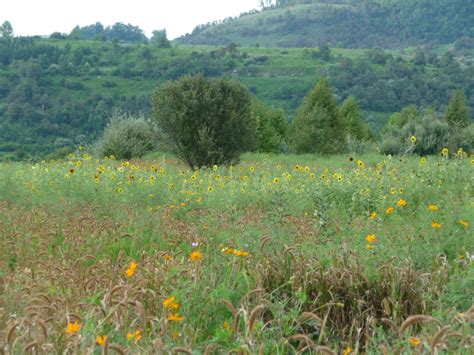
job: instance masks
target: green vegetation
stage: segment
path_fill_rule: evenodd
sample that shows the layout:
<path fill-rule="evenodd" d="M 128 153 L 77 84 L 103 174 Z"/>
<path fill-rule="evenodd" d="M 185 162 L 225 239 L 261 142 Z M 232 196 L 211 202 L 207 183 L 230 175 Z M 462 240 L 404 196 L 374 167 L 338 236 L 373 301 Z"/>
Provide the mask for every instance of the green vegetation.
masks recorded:
<path fill-rule="evenodd" d="M 414 64 L 413 53 L 389 52 L 380 49 L 364 50 L 353 50 L 330 48 L 329 56 L 322 60 L 321 53 L 326 53 L 324 46 L 317 50 L 305 49 L 243 48 L 232 45 L 224 47 L 198 46 L 179 46 L 172 48 L 159 48 L 154 44 L 130 44 L 98 40 L 90 41 L 79 40 L 2 37 L 0 41 L 0 157 L 6 159 L 25 159 L 44 155 L 56 150 L 60 152 L 75 146 L 90 144 L 100 136 L 113 112 L 117 109 L 129 114 L 151 116 L 151 97 L 155 89 L 169 80 L 175 80 L 186 74 L 202 74 L 207 77 L 221 76 L 242 81 L 258 100 L 275 109 L 284 109 L 287 122 L 291 121 L 303 99 L 319 77 L 329 76 L 339 104 L 351 95 L 357 99 L 363 112 L 363 118 L 374 132 L 379 132 L 390 115 L 413 103 L 420 107 L 432 107 L 436 110 L 443 110 L 453 92 L 460 89 L 465 92 L 470 112 L 474 112 L 473 90 L 474 64 L 452 47 L 425 51 L 427 64 Z"/>
<path fill-rule="evenodd" d="M 100 160 L 79 152 L 60 162 L 24 163 L 0 163 L 0 325 L 0 350 L 12 353 L 89 353 L 105 351 L 124 353 L 212 352 L 221 354 L 233 351 L 254 354 L 287 354 L 328 351 L 334 352 L 399 353 L 431 352 L 467 354 L 472 347 L 472 310 L 473 260 L 472 158 L 450 153 L 421 160 L 414 157 L 391 159 L 378 155 L 350 156 L 280 155 L 247 154 L 240 165 L 190 171 L 173 157 L 157 155 L 157 160 L 126 161 Z"/>
<path fill-rule="evenodd" d="M 179 39 L 180 43 L 197 44 L 214 44 L 223 45 L 233 42 L 245 46 L 257 44 L 261 46 L 280 47 L 313 47 L 329 43 L 335 46 L 350 48 L 367 48 L 377 46 L 384 48 L 402 48 L 416 45 L 452 43 L 464 37 L 471 38 L 474 20 L 474 2 L 462 0 L 401 0 L 391 1 L 369 0 L 322 0 L 318 1 L 299 0 L 295 1 L 277 1 L 277 6 L 267 7 L 263 11 L 244 14 L 237 18 L 230 18 L 220 22 L 210 23 L 196 27 L 193 32 Z"/>
<path fill-rule="evenodd" d="M 251 97 L 247 89 L 241 84 L 220 79 L 206 79 L 201 75 L 193 77 L 186 76 L 174 82 L 169 82 L 157 91 L 153 98 L 154 113 L 159 128 L 171 151 L 178 157 L 188 164 L 191 169 L 220 164 L 230 165 L 238 162 L 241 154 L 254 148 L 257 123 L 251 113 Z"/>

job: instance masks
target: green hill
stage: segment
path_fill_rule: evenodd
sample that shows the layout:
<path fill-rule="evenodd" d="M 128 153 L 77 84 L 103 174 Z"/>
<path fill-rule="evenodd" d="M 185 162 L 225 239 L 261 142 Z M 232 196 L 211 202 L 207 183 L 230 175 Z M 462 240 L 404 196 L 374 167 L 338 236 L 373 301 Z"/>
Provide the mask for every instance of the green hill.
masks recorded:
<path fill-rule="evenodd" d="M 463 37 L 473 37 L 474 29 L 474 2 L 463 0 L 323 0 L 316 1 L 308 0 L 276 0 L 279 5 L 266 8 L 262 11 L 244 14 L 237 18 L 229 18 L 223 21 L 210 23 L 196 27 L 192 33 L 180 38 L 178 42 L 192 44 L 216 44 L 223 45 L 233 42 L 244 46 L 255 45 L 274 47 L 314 47 L 326 43 L 347 48 L 366 48 L 376 46 L 384 48 L 399 48 L 430 43 L 435 45 L 451 43 Z"/>
<path fill-rule="evenodd" d="M 323 46 L 319 49 L 291 48 L 287 49 L 226 46 L 200 46 L 178 45 L 173 48 L 157 48 L 148 44 L 140 44 L 62 39 L 18 38 L 0 39 L 0 157 L 16 157 L 41 156 L 55 150 L 90 143 L 102 132 L 113 110 L 121 110 L 135 114 L 151 115 L 150 97 L 157 87 L 166 81 L 176 79 L 183 75 L 201 73 L 209 77 L 222 76 L 243 82 L 256 97 L 270 105 L 284 108 L 290 121 L 308 90 L 313 86 L 316 78 L 328 75 L 340 102 L 351 94 L 359 100 L 364 111 L 364 117 L 375 131 L 381 128 L 390 114 L 408 105 L 415 104 L 422 107 L 432 106 L 436 109 L 443 109 L 453 91 L 462 88 L 470 100 L 471 112 L 474 112 L 474 66 L 472 60 L 472 50 L 459 45 L 436 47 L 431 51 L 412 48 L 402 51 L 340 49 Z"/>

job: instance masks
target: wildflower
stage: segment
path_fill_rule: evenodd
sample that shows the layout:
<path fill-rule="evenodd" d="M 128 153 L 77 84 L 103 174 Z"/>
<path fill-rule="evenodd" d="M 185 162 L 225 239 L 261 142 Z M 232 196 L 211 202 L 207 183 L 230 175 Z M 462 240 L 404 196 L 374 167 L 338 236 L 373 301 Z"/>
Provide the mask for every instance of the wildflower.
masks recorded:
<path fill-rule="evenodd" d="M 424 157 L 423 156 L 420 160 L 420 164 L 422 165 L 426 163 L 426 158 Z"/>
<path fill-rule="evenodd" d="M 163 306 L 168 309 L 171 309 L 178 310 L 180 306 L 179 303 L 175 302 L 176 298 L 177 297 L 173 296 L 163 301 Z"/>
<path fill-rule="evenodd" d="M 448 148 L 443 148 L 441 152 L 443 156 L 448 156 L 449 152 Z"/>
<path fill-rule="evenodd" d="M 305 172 L 309 173 L 310 171 L 310 169 L 307 165 L 304 169 Z"/>
<path fill-rule="evenodd" d="M 386 212 L 387 215 L 389 215 L 393 213 L 394 212 L 394 208 L 392 207 L 388 207 L 390 208 L 387 208 L 385 212 Z"/>
<path fill-rule="evenodd" d="M 81 167 L 82 163 L 79 159 L 77 162 L 76 160 L 76 165 L 77 167 Z"/>
<path fill-rule="evenodd" d="M 401 195 L 404 191 L 404 189 L 403 188 L 399 188 L 399 192 Z"/>
<path fill-rule="evenodd" d="M 208 187 L 208 192 L 212 192 L 213 191 L 213 187 L 211 186 Z"/>
<path fill-rule="evenodd" d="M 392 195 L 396 194 L 396 189 L 393 187 L 391 188 L 389 193 Z"/>
<path fill-rule="evenodd" d="M 441 225 L 437 220 L 433 220 L 431 226 L 433 227 L 431 228 L 438 229 L 442 227 L 442 223 Z"/>
<path fill-rule="evenodd" d="M 218 166 L 216 165 L 214 165 L 213 168 L 214 171 L 217 171 L 218 170 Z"/>
<path fill-rule="evenodd" d="M 230 329 L 230 326 L 228 322 L 226 321 L 224 321 L 223 326 L 224 330 L 226 330 Z"/>
<path fill-rule="evenodd" d="M 277 177 L 276 176 L 273 180 L 273 181 L 274 184 L 278 184 L 280 181 L 281 180 Z"/>
<path fill-rule="evenodd" d="M 428 207 L 429 210 L 434 211 L 438 211 L 439 209 L 437 205 L 429 204 Z"/>
<path fill-rule="evenodd" d="M 377 241 L 377 237 L 373 234 L 370 234 L 365 237 L 367 238 L 365 238 L 367 242 L 372 243 L 376 242 Z"/>
<path fill-rule="evenodd" d="M 234 255 L 235 255 L 239 257 L 247 257 L 249 254 L 249 252 L 236 250 L 234 251 Z"/>
<path fill-rule="evenodd" d="M 352 348 L 348 346 L 348 347 L 345 348 L 343 352 L 343 355 L 348 355 L 352 353 L 353 351 L 353 349 Z"/>
<path fill-rule="evenodd" d="M 416 143 L 417 140 L 416 135 L 415 137 L 414 135 L 410 137 L 410 139 L 412 143 Z"/>
<path fill-rule="evenodd" d="M 357 160 L 357 165 L 360 167 L 364 167 L 364 163 L 360 160 Z"/>
<path fill-rule="evenodd" d="M 74 334 L 78 332 L 81 328 L 81 325 L 76 321 L 73 323 L 69 322 L 67 325 L 65 332 L 68 334 Z"/>
<path fill-rule="evenodd" d="M 119 193 L 123 193 L 124 189 L 123 191 L 123 188 L 119 187 L 118 189 L 117 187 L 117 192 Z"/>
<path fill-rule="evenodd" d="M 192 175 L 191 178 L 192 181 L 195 181 L 197 177 L 196 175 Z"/>
<path fill-rule="evenodd" d="M 301 169 L 300 165 L 295 165 L 294 170 L 296 171 L 300 171 Z"/>
<path fill-rule="evenodd" d="M 228 255 L 233 254 L 237 251 L 236 250 L 231 248 L 226 248 L 228 247 L 224 248 L 220 251 L 223 253 Z"/>
<path fill-rule="evenodd" d="M 461 224 L 463 226 L 467 228 L 469 225 L 469 223 L 467 221 L 461 220 L 460 219 L 459 224 Z"/>
<path fill-rule="evenodd" d="M 194 240 L 191 244 L 192 248 L 193 246 L 194 248 L 199 246 L 199 242 L 195 241 Z"/>
<path fill-rule="evenodd" d="M 180 315 L 178 314 L 180 313 L 176 313 L 174 314 L 170 314 L 167 318 L 167 320 L 172 321 L 177 321 L 179 322 L 185 320 L 185 317 L 184 317 Z"/>
<path fill-rule="evenodd" d="M 202 253 L 198 251 L 193 251 L 195 252 L 192 252 L 189 258 L 192 261 L 199 261 L 203 259 L 203 255 Z"/>
<path fill-rule="evenodd" d="M 421 341 L 419 338 L 415 337 L 410 337 L 409 341 L 412 347 L 416 347 L 420 345 Z"/>
<path fill-rule="evenodd" d="M 397 206 L 402 207 L 406 206 L 407 205 L 407 201 L 404 199 L 399 199 L 397 202 Z"/>
<path fill-rule="evenodd" d="M 142 334 L 140 330 L 138 330 L 136 331 L 131 333 L 127 333 L 127 338 L 129 341 L 134 340 L 135 340 L 135 343 L 142 339 Z"/>
<path fill-rule="evenodd" d="M 315 179 L 315 174 L 313 173 L 311 173 L 310 176 L 311 179 Z"/>
<path fill-rule="evenodd" d="M 375 248 L 375 246 L 371 244 L 367 244 L 366 248 L 370 250 Z"/>
<path fill-rule="evenodd" d="M 378 214 L 377 215 L 377 211 L 376 213 L 375 211 L 371 213 L 369 219 L 372 220 L 376 218 Z"/>
<path fill-rule="evenodd" d="M 74 168 L 70 168 L 69 171 L 70 174 L 73 174 L 75 172 Z"/>
<path fill-rule="evenodd" d="M 173 258 L 169 255 L 167 254 L 162 257 L 167 261 L 169 261 Z"/>
<path fill-rule="evenodd" d="M 131 262 L 128 268 L 125 273 L 126 277 L 131 278 L 135 273 L 137 266 L 138 266 L 137 263 L 133 262 Z"/>
<path fill-rule="evenodd" d="M 97 336 L 96 340 L 96 344 L 103 347 L 105 344 L 107 340 L 107 336 L 105 335 L 99 336 L 101 335 Z"/>

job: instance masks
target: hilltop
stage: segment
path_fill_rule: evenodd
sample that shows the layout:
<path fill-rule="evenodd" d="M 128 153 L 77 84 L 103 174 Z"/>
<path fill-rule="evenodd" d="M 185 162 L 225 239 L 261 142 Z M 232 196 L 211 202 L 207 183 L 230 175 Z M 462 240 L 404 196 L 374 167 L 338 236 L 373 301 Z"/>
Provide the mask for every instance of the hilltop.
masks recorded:
<path fill-rule="evenodd" d="M 224 45 L 232 42 L 244 46 L 256 45 L 268 47 L 313 47 L 328 43 L 334 46 L 349 48 L 366 48 L 376 46 L 384 48 L 401 48 L 410 46 L 431 44 L 435 45 L 451 43 L 464 37 L 472 37 L 474 28 L 474 2 L 461 0 L 407 0 L 403 1 L 383 0 L 321 0 L 317 1 L 305 0 L 277 0 L 278 5 L 264 8 L 262 11 L 243 14 L 236 18 L 229 18 L 219 22 L 210 23 L 196 27 L 193 32 L 178 39 L 179 43 L 198 44 L 213 44 Z"/>

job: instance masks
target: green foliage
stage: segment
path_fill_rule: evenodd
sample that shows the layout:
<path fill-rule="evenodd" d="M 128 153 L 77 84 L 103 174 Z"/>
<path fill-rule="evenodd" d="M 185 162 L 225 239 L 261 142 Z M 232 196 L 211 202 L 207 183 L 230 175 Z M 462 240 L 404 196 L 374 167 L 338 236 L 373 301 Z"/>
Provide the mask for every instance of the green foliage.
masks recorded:
<path fill-rule="evenodd" d="M 115 112 L 110 119 L 110 121 L 99 140 L 94 144 L 93 149 L 96 155 L 103 157 L 114 156 L 118 159 L 128 159 L 140 157 L 156 148 L 157 144 L 157 136 L 155 131 L 150 122 L 142 117 L 138 118 L 125 115 L 119 112 Z"/>
<path fill-rule="evenodd" d="M 0 27 L 0 36 L 6 38 L 11 38 L 13 35 L 13 28 L 10 22 L 9 21 L 5 21 Z"/>
<path fill-rule="evenodd" d="M 167 34 L 165 29 L 161 30 L 154 30 L 151 37 L 150 42 L 152 44 L 159 48 L 167 48 L 171 47 L 171 44 L 167 37 Z"/>
<path fill-rule="evenodd" d="M 261 102 L 254 100 L 251 108 L 253 119 L 257 124 L 255 150 L 259 152 L 276 153 L 280 152 L 285 138 L 286 130 L 287 126 L 283 110 L 279 109 L 275 109 L 268 106 Z"/>
<path fill-rule="evenodd" d="M 474 125 L 471 124 L 463 130 L 454 130 L 449 126 L 448 122 L 431 110 L 425 113 L 420 113 L 416 107 L 409 107 L 394 115 L 393 115 L 381 138 L 381 152 L 385 154 L 404 154 L 412 152 L 419 155 L 432 155 L 439 154 L 442 149 L 446 147 L 449 151 L 454 152 L 461 148 L 465 151 L 471 151 L 474 144 Z M 416 142 L 411 141 L 412 136 L 416 137 Z"/>
<path fill-rule="evenodd" d="M 153 101 L 155 116 L 160 129 L 166 138 L 170 148 L 175 154 L 192 168 L 224 164 L 232 164 L 239 160 L 240 154 L 253 148 L 255 138 L 256 124 L 250 110 L 251 100 L 248 90 L 242 85 L 236 82 L 227 81 L 221 78 L 217 79 L 205 79 L 202 75 L 194 76 L 186 76 L 177 81 L 167 83 L 154 94 Z"/>
<path fill-rule="evenodd" d="M 129 42 L 146 42 L 147 38 L 144 34 L 143 30 L 136 26 L 129 24 L 118 22 L 111 26 L 104 27 L 99 21 L 98 23 L 82 27 L 77 26 L 72 30 L 69 36 L 71 39 L 92 40 L 105 40 Z"/>
<path fill-rule="evenodd" d="M 343 121 L 346 129 L 345 134 L 357 140 L 364 141 L 368 140 L 371 136 L 371 132 L 367 125 L 363 120 L 361 110 L 357 101 L 353 96 L 349 96 L 341 105 L 339 108 L 339 114 Z"/>
<path fill-rule="evenodd" d="M 305 98 L 301 108 L 291 128 L 291 138 L 293 149 L 298 153 L 313 153 L 315 152 L 323 154 L 337 153 L 344 150 L 345 129 L 344 123 L 339 114 L 335 98 L 327 78 L 321 78 Z"/>
<path fill-rule="evenodd" d="M 453 129 L 460 129 L 464 128 L 469 125 L 471 121 L 468 108 L 466 104 L 466 97 L 463 91 L 458 90 L 453 95 L 445 112 L 444 118 Z"/>
<path fill-rule="evenodd" d="M 182 42 L 192 44 L 226 44 L 231 40 L 242 45 L 251 45 L 258 38 L 259 45 L 283 47 L 314 47 L 326 43 L 341 45 L 348 48 L 368 48 L 378 46 L 384 48 L 397 48 L 429 43 L 451 43 L 462 37 L 472 37 L 472 23 L 474 23 L 474 5 L 473 1 L 457 0 L 411 0 L 407 1 L 351 0 L 283 0 L 279 6 L 264 9 L 260 12 L 243 13 L 240 17 L 216 23 L 210 23 L 196 27 L 192 33 L 179 39 Z"/>

